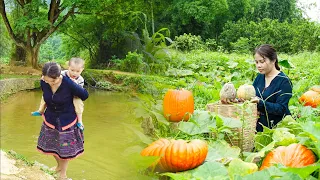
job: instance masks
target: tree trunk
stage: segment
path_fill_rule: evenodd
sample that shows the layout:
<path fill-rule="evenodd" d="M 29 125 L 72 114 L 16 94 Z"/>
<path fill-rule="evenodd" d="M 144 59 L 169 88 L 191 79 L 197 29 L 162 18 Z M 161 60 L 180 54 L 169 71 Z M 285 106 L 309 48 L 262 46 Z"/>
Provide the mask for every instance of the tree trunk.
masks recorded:
<path fill-rule="evenodd" d="M 21 47 L 16 45 L 17 44 L 13 44 L 13 45 L 10 61 L 10 65 L 26 65 L 26 53 L 25 49 Z"/>
<path fill-rule="evenodd" d="M 40 45 L 39 48 L 34 47 L 30 46 L 27 46 L 26 51 L 26 58 L 27 66 L 31 66 L 36 69 L 40 68 L 39 67 L 38 64 L 38 61 L 39 53 Z"/>

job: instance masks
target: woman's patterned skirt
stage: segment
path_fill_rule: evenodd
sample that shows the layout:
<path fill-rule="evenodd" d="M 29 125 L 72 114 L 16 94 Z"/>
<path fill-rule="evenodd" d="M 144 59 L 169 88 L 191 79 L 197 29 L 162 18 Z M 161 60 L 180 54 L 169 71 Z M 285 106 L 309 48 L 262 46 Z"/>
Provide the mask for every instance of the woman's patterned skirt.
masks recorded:
<path fill-rule="evenodd" d="M 76 125 L 76 124 L 69 128 L 65 130 L 61 130 L 61 127 L 57 126 L 55 130 L 49 127 L 44 123 L 43 122 L 38 140 L 37 149 L 44 154 L 53 155 L 61 159 L 65 159 L 67 160 L 75 158 L 82 154 L 84 151 L 84 138 L 83 133 Z"/>

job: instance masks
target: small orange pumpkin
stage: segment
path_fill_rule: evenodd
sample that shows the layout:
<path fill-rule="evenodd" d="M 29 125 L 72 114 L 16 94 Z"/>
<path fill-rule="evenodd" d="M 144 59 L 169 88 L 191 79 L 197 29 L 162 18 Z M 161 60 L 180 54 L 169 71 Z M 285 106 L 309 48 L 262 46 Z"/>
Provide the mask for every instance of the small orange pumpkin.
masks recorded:
<path fill-rule="evenodd" d="M 183 140 L 181 139 L 177 140 L 159 139 L 151 144 L 141 152 L 141 156 L 162 156 L 156 166 L 156 170 L 162 172 L 177 172 L 184 171 L 195 168 L 203 163 L 207 155 L 208 151 L 208 146 L 206 142 L 202 140 L 196 139 L 189 141 Z M 151 165 L 155 167 L 155 164 Z"/>
<path fill-rule="evenodd" d="M 256 96 L 256 92 L 255 89 L 253 85 L 249 85 L 246 84 L 242 85 L 238 88 L 237 93 L 237 97 L 241 99 L 248 100 L 252 99 L 251 98 Z"/>
<path fill-rule="evenodd" d="M 178 122 L 182 120 L 187 121 L 188 121 L 191 115 L 194 111 L 194 101 L 193 97 L 192 92 L 191 92 L 187 90 L 182 89 L 178 90 L 168 90 L 164 97 L 163 105 L 164 115 L 169 121 L 174 122 Z"/>
<path fill-rule="evenodd" d="M 273 166 L 275 164 L 280 163 L 288 167 L 303 167 L 312 164 L 316 162 L 316 157 L 312 151 L 304 146 L 303 145 L 294 143 L 295 144 L 291 144 L 288 146 L 280 146 L 275 149 L 267 154 L 267 155 L 264 159 L 260 168 L 260 170 Z"/>
<path fill-rule="evenodd" d="M 319 93 L 315 91 L 310 90 L 306 92 L 299 98 L 299 102 L 304 104 L 304 106 L 310 106 L 314 108 L 316 108 L 320 103 L 320 95 Z"/>

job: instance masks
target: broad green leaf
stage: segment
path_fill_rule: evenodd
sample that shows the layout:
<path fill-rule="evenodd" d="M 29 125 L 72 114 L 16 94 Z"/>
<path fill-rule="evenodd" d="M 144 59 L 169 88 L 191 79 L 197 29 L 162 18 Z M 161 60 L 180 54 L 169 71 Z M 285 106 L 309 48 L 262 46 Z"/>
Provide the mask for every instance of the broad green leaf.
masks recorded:
<path fill-rule="evenodd" d="M 290 133 L 288 128 L 276 128 L 272 136 L 272 138 L 275 142 L 277 146 L 287 146 L 289 145 L 297 142 L 297 140 L 295 136 L 295 135 Z"/>
<path fill-rule="evenodd" d="M 167 176 L 169 177 L 173 180 L 190 180 L 192 175 L 189 173 L 164 173 L 160 174 L 163 176 Z"/>
<path fill-rule="evenodd" d="M 216 115 L 215 117 L 216 121 L 216 125 L 218 129 L 219 128 L 223 126 L 224 122 L 221 116 Z"/>
<path fill-rule="evenodd" d="M 158 121 L 166 125 L 169 125 L 169 123 L 165 117 L 161 114 L 154 111 L 149 111 L 155 115 Z"/>
<path fill-rule="evenodd" d="M 220 141 L 214 141 L 214 142 L 209 144 L 208 154 L 206 158 L 206 161 L 211 162 L 218 161 L 222 163 L 227 162 L 235 158 L 238 158 L 240 154 L 241 149 L 239 147 L 235 146 L 231 147 L 226 141 L 222 140 Z"/>
<path fill-rule="evenodd" d="M 188 122 L 180 122 L 179 125 L 179 130 L 190 135 L 194 135 L 199 134 L 212 132 L 210 130 L 211 127 L 215 127 L 216 126 L 215 123 L 216 123 L 214 119 L 208 111 L 195 111 Z"/>
<path fill-rule="evenodd" d="M 205 127 L 201 127 L 194 123 L 190 122 L 181 122 L 179 125 L 179 130 L 181 130 L 181 131 L 190 135 L 195 135 L 204 133 L 208 133 L 210 132 L 209 128 Z"/>
<path fill-rule="evenodd" d="M 149 167 L 155 162 L 157 162 L 157 160 L 161 157 L 153 156 L 141 156 L 140 153 L 132 153 L 127 156 L 127 161 L 128 159 L 129 163 L 133 164 L 136 169 L 145 169 Z"/>
<path fill-rule="evenodd" d="M 227 64 L 228 64 L 228 68 L 233 69 L 237 67 L 238 65 L 238 63 L 233 61 L 228 61 Z"/>
<path fill-rule="evenodd" d="M 233 180 L 235 175 L 243 176 L 254 173 L 254 172 L 258 171 L 258 166 L 254 163 L 245 162 L 240 159 L 236 158 L 237 159 L 233 159 L 229 164 L 228 169 L 228 173 L 231 180 Z"/>
<path fill-rule="evenodd" d="M 223 125 L 230 128 L 238 128 L 242 127 L 242 122 L 240 120 L 232 118 L 222 117 L 224 116 L 219 116 L 223 121 Z"/>
<path fill-rule="evenodd" d="M 252 174 L 250 174 L 241 178 L 235 178 L 235 180 L 279 180 L 302 180 L 299 176 L 299 175 L 291 173 L 292 172 L 284 172 L 282 171 L 278 168 L 274 166 L 270 167 L 261 171 L 258 171 Z"/>
<path fill-rule="evenodd" d="M 223 164 L 216 162 L 206 162 L 197 168 L 193 170 L 191 170 L 192 176 L 197 179 L 208 179 L 212 178 L 216 176 L 226 176 L 227 174 L 227 169 Z"/>
<path fill-rule="evenodd" d="M 315 122 L 309 121 L 307 122 L 302 124 L 303 130 L 306 132 L 310 133 L 310 135 L 311 135 L 316 139 L 314 140 L 320 141 L 320 122 Z"/>
<path fill-rule="evenodd" d="M 138 145 L 134 145 L 136 146 L 133 146 L 126 148 L 122 154 L 125 156 L 127 156 L 131 154 L 138 153 L 140 153 L 144 148 Z"/>
<path fill-rule="evenodd" d="M 260 157 L 264 157 L 266 152 L 270 151 L 274 148 L 275 144 L 275 142 L 272 142 L 266 146 L 259 151 L 260 152 L 254 153 L 250 153 L 245 160 L 247 162 L 253 162 L 254 159 Z"/>
<path fill-rule="evenodd" d="M 261 150 L 273 141 L 272 136 L 272 135 L 274 131 L 274 129 L 270 129 L 267 127 L 263 126 L 263 132 L 259 132 L 255 135 L 254 142 L 255 140 L 254 144 L 255 148 L 259 151 Z"/>
<path fill-rule="evenodd" d="M 152 143 L 152 140 L 147 136 L 140 131 L 136 130 L 140 128 L 136 127 L 133 126 L 135 125 L 125 123 L 121 123 L 125 125 L 124 126 L 133 131 L 141 141 L 142 142 L 148 145 Z"/>
<path fill-rule="evenodd" d="M 164 173 L 160 175 L 165 175 L 177 180 L 188 180 L 192 179 L 197 180 L 217 180 L 222 177 L 226 177 L 228 172 L 227 173 L 227 169 L 223 164 L 216 162 L 205 162 L 205 163 L 198 167 L 192 170 L 187 171 L 178 173 Z"/>
<path fill-rule="evenodd" d="M 301 107 L 301 117 L 307 117 L 312 116 L 314 110 L 313 109 L 311 106 L 305 106 Z"/>
<path fill-rule="evenodd" d="M 288 69 L 291 69 L 295 67 L 287 60 L 280 60 L 279 63 L 279 65 Z"/>
<path fill-rule="evenodd" d="M 312 173 L 316 170 L 319 170 L 320 168 L 320 163 L 316 163 L 318 164 L 306 166 L 301 168 L 291 168 L 287 167 L 288 168 L 282 168 L 280 169 L 286 172 L 291 172 L 295 174 L 298 174 L 300 177 L 304 179 L 308 177 Z"/>
<path fill-rule="evenodd" d="M 296 121 L 291 117 L 293 116 L 287 116 L 277 124 L 277 128 L 288 128 L 289 132 L 295 135 L 297 135 L 303 131 L 302 128 L 301 124 Z"/>
<path fill-rule="evenodd" d="M 149 112 L 143 108 L 139 107 L 137 108 L 135 108 L 134 111 L 135 116 L 138 118 L 142 117 L 143 118 L 147 118 L 151 116 L 147 113 Z"/>

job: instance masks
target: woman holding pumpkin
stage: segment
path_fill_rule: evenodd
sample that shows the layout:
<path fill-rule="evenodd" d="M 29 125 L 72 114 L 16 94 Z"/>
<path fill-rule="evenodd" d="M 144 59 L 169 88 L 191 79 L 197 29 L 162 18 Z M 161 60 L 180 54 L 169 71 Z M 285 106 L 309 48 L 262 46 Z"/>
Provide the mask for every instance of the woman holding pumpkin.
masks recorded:
<path fill-rule="evenodd" d="M 59 173 L 59 180 L 67 180 L 66 171 L 67 171 L 68 161 L 79 156 L 84 152 L 83 142 L 83 132 L 76 126 L 77 120 L 77 115 L 74 108 L 73 101 L 73 97 L 76 96 L 83 100 L 88 99 L 88 93 L 85 89 L 78 85 L 69 78 L 61 75 L 61 68 L 56 62 L 49 62 L 44 65 L 42 72 L 43 78 L 40 82 L 41 88 L 43 92 L 43 98 L 47 105 L 47 107 L 43 115 L 43 122 L 38 140 L 37 149 L 45 154 L 53 155 L 57 163 L 56 172 Z"/>
<path fill-rule="evenodd" d="M 255 48 L 254 55 L 256 67 L 259 72 L 258 76 L 254 79 L 253 85 L 256 91 L 256 97 L 251 100 L 257 103 L 257 108 L 259 113 L 259 117 L 256 130 L 259 132 L 263 131 L 263 125 L 269 128 L 273 127 L 284 118 L 284 116 L 291 114 L 289 110 L 288 105 L 289 101 L 292 96 L 292 85 L 290 80 L 284 73 L 280 71 L 280 68 L 278 64 L 278 59 L 276 51 L 271 45 L 265 44 Z"/>

